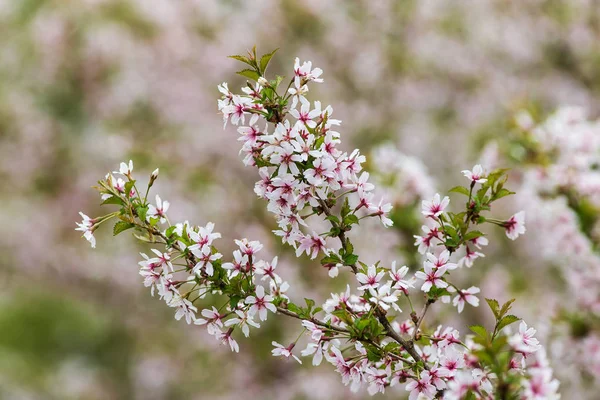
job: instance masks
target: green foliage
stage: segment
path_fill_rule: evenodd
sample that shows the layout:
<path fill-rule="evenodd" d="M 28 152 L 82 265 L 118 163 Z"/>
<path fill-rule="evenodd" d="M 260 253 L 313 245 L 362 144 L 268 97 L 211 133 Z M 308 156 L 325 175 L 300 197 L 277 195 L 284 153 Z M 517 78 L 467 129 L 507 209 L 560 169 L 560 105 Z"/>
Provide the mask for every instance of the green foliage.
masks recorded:
<path fill-rule="evenodd" d="M 134 227 L 134 224 L 124 221 L 118 221 L 114 226 L 113 231 L 113 235 L 115 236 L 124 231 Z"/>

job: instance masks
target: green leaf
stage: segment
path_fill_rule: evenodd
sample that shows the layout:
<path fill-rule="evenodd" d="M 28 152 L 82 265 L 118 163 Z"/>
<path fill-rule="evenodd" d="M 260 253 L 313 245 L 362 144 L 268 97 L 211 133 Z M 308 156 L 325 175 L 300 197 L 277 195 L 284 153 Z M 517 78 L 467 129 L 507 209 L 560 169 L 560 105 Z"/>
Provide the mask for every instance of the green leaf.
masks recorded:
<path fill-rule="evenodd" d="M 332 252 L 332 253 L 326 256 L 321 259 L 321 263 L 322 265 L 331 264 L 336 264 L 340 262 L 342 260 L 341 259 L 337 254 Z"/>
<path fill-rule="evenodd" d="M 242 62 L 247 64 L 251 66 L 253 66 L 253 64 L 247 57 L 239 55 L 230 55 L 232 56 L 228 56 L 228 58 L 231 58 Z"/>
<path fill-rule="evenodd" d="M 449 190 L 449 192 L 453 192 L 463 194 L 467 196 L 469 196 L 470 191 L 465 187 L 461 186 L 456 186 Z"/>
<path fill-rule="evenodd" d="M 128 196 L 136 182 L 135 180 L 131 180 L 126 183 L 124 189 L 126 197 L 127 196 Z M 139 195 L 138 193 L 135 194 Z"/>
<path fill-rule="evenodd" d="M 482 232 L 478 231 L 474 230 L 476 231 L 471 231 L 467 233 L 464 237 L 464 240 L 467 241 L 475 239 L 480 237 L 485 236 Z"/>
<path fill-rule="evenodd" d="M 354 251 L 354 247 L 349 238 L 346 238 L 346 245 L 345 249 L 347 254 L 352 254 Z"/>
<path fill-rule="evenodd" d="M 289 303 L 287 306 L 287 309 L 292 312 L 298 314 L 302 314 L 302 310 L 297 306 L 293 303 Z"/>
<path fill-rule="evenodd" d="M 235 295 L 231 297 L 229 302 L 231 309 L 235 309 L 237 306 L 237 305 L 242 298 L 243 297 Z"/>
<path fill-rule="evenodd" d="M 512 299 L 508 301 L 502 306 L 502 307 L 499 314 L 500 318 L 504 316 L 510 310 L 512 306 L 512 304 L 515 300 L 516 299 Z"/>
<path fill-rule="evenodd" d="M 350 213 L 350 207 L 348 197 L 346 197 L 344 201 L 344 203 L 341 209 L 341 214 L 342 218 L 343 218 Z"/>
<path fill-rule="evenodd" d="M 498 301 L 494 299 L 490 299 L 486 298 L 486 302 L 487 302 L 495 317 L 498 319 L 500 318 L 499 313 L 500 306 L 499 305 Z"/>
<path fill-rule="evenodd" d="M 359 222 L 359 220 L 357 216 L 353 214 L 348 214 L 350 215 L 345 216 L 343 221 L 345 225 L 349 226 L 353 224 L 358 224 Z"/>
<path fill-rule="evenodd" d="M 270 61 L 273 56 L 278 50 L 278 48 L 269 53 L 262 56 L 259 63 L 260 69 L 263 75 L 264 75 Z"/>
<path fill-rule="evenodd" d="M 304 299 L 306 303 L 308 308 L 308 312 L 310 312 L 314 306 L 315 305 L 315 301 L 311 299 L 306 298 Z"/>
<path fill-rule="evenodd" d="M 502 187 L 499 191 L 494 194 L 493 199 L 496 200 L 497 200 L 504 197 L 515 194 L 515 192 L 513 192 L 507 189 L 503 188 Z"/>
<path fill-rule="evenodd" d="M 497 326 L 496 331 L 500 331 L 507 326 L 520 320 L 520 318 L 514 315 L 506 315 L 501 319 Z"/>
<path fill-rule="evenodd" d="M 344 258 L 344 265 L 350 265 L 348 266 L 354 265 L 356 264 L 359 258 L 359 256 L 354 254 L 347 254 Z"/>
<path fill-rule="evenodd" d="M 330 215 L 326 217 L 326 220 L 328 220 L 336 224 L 339 224 L 340 222 L 338 217 L 334 215 Z"/>
<path fill-rule="evenodd" d="M 118 221 L 115 225 L 113 229 L 113 235 L 115 236 L 122 232 L 126 230 L 134 227 L 134 224 L 124 221 Z"/>
<path fill-rule="evenodd" d="M 120 206 L 124 205 L 124 201 L 120 198 L 114 195 L 104 200 L 101 204 L 102 205 L 111 204 L 122 205 Z"/>
<path fill-rule="evenodd" d="M 487 331 L 484 326 L 478 325 L 474 325 L 469 327 L 470 330 L 480 337 L 487 339 L 489 336 L 487 335 L 489 335 Z"/>
<path fill-rule="evenodd" d="M 136 212 L 140 220 L 145 221 L 148 209 L 148 207 L 144 207 L 141 206 L 137 207 L 136 208 Z M 166 235 L 169 236 L 171 235 Z"/>
<path fill-rule="evenodd" d="M 237 74 L 253 80 L 256 81 L 258 80 L 260 76 L 255 70 L 249 69 L 245 69 L 241 71 L 236 72 L 238 73 Z"/>
<path fill-rule="evenodd" d="M 173 234 L 177 227 L 175 225 L 171 225 L 167 230 L 166 229 L 165 236 L 169 238 Z"/>

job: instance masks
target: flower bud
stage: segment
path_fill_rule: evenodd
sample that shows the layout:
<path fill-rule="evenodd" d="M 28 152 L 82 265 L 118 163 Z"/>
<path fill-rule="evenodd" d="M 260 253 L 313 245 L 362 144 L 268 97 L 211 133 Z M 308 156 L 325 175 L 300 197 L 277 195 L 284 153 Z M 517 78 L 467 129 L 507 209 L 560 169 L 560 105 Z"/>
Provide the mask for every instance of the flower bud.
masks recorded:
<path fill-rule="evenodd" d="M 261 85 L 266 87 L 270 85 L 268 81 L 268 80 L 263 77 L 259 77 L 258 79 L 258 83 Z"/>
<path fill-rule="evenodd" d="M 152 172 L 148 186 L 149 187 L 151 187 L 156 179 L 158 178 L 159 170 L 159 168 L 157 168 Z"/>

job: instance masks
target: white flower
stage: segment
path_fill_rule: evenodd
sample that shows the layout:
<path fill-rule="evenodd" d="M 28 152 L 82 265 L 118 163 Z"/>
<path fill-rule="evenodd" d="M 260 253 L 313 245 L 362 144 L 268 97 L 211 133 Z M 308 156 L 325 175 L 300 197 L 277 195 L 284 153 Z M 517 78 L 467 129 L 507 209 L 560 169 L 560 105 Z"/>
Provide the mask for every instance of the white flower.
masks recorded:
<path fill-rule="evenodd" d="M 170 205 L 168 201 L 162 201 L 159 195 L 156 195 L 155 199 L 157 204 L 156 207 L 151 204 L 148 206 L 148 210 L 146 218 L 149 222 L 151 218 L 158 218 L 161 223 L 166 223 L 166 213 Z"/>
<path fill-rule="evenodd" d="M 361 272 L 356 275 L 357 281 L 363 285 L 357 288 L 360 290 L 376 289 L 379 285 L 380 280 L 382 279 L 385 274 L 386 273 L 382 271 L 378 273 L 374 264 L 368 267 L 367 274 Z"/>
<path fill-rule="evenodd" d="M 277 311 L 276 307 L 272 304 L 273 298 L 271 295 L 266 295 L 263 286 L 257 286 L 255 296 L 248 296 L 245 300 L 245 304 L 252 304 L 248 313 L 252 316 L 258 314 L 261 321 L 265 321 L 267 318 L 267 309 L 274 313 Z"/>
<path fill-rule="evenodd" d="M 472 171 L 467 170 L 463 170 L 462 172 L 464 176 L 472 182 L 479 183 L 483 183 L 487 182 L 487 179 L 485 178 L 485 174 L 484 170 L 481 165 L 478 164 L 474 166 Z"/>
<path fill-rule="evenodd" d="M 448 285 L 442 278 L 447 269 L 445 266 L 438 268 L 433 268 L 432 264 L 425 263 L 424 267 L 424 271 L 419 271 L 415 273 L 415 277 L 425 281 L 420 289 L 425 292 L 429 292 L 433 286 L 440 288 L 444 288 L 448 286 Z"/>
<path fill-rule="evenodd" d="M 113 173 L 118 174 L 124 175 L 125 176 L 129 176 L 133 170 L 133 162 L 131 159 L 128 164 L 124 162 L 121 162 L 119 171 L 113 171 Z"/>
<path fill-rule="evenodd" d="M 525 354 L 531 353 L 535 352 L 541 348 L 538 340 L 534 336 L 537 331 L 533 328 L 528 328 L 527 324 L 522 320 L 519 327 L 519 332 L 510 337 L 508 341 L 515 351 L 521 352 Z"/>
<path fill-rule="evenodd" d="M 464 290 L 459 290 L 453 300 L 453 306 L 457 307 L 459 314 L 463 311 L 465 303 L 466 302 L 470 304 L 475 307 L 479 307 L 479 299 L 474 295 L 480 292 L 480 289 L 474 286 Z"/>
<path fill-rule="evenodd" d="M 436 218 L 440 216 L 443 212 L 445 208 L 449 205 L 450 199 L 446 195 L 442 200 L 437 192 L 431 201 L 425 201 L 427 200 L 422 201 L 422 214 L 428 217 L 432 217 Z"/>
<path fill-rule="evenodd" d="M 505 229 L 507 237 L 513 240 L 517 239 L 518 237 L 526 232 L 525 221 L 525 211 L 520 211 L 514 215 L 507 221 L 504 224 Z"/>
<path fill-rule="evenodd" d="M 96 244 L 96 240 L 93 234 L 95 221 L 88 216 L 79 211 L 82 218 L 82 223 L 75 223 L 78 227 L 74 229 L 83 232 L 83 237 L 90 242 L 92 248 L 95 248 Z"/>
<path fill-rule="evenodd" d="M 395 303 L 398 302 L 397 291 L 391 293 L 391 282 L 388 282 L 377 289 L 373 288 L 369 288 L 369 292 L 371 296 L 369 300 L 372 303 L 379 306 L 385 310 L 389 310 L 390 305 L 394 305 L 394 307 L 398 312 L 402 312 Z"/>
<path fill-rule="evenodd" d="M 290 346 L 286 347 L 274 341 L 273 340 L 272 344 L 275 348 L 272 351 L 272 355 L 275 356 L 282 356 L 286 358 L 293 357 L 298 363 L 302 364 L 302 362 L 297 356 L 293 355 L 291 351 L 295 345 L 293 342 Z"/>
<path fill-rule="evenodd" d="M 225 322 L 225 326 L 239 325 L 241 327 L 243 334 L 247 337 L 249 337 L 249 327 L 251 326 L 256 328 L 260 328 L 260 324 L 256 323 L 250 315 L 245 313 L 240 310 L 236 310 L 237 318 L 231 318 Z"/>

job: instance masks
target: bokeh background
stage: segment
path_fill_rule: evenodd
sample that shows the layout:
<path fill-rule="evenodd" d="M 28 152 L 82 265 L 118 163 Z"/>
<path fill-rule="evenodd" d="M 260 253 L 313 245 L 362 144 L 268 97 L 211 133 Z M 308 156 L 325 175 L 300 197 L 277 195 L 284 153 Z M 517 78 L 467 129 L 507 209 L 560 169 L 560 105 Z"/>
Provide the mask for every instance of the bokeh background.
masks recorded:
<path fill-rule="evenodd" d="M 289 296 L 299 299 L 306 293 L 323 302 L 331 291 L 345 288 L 344 277 L 332 281 L 318 264 L 298 260 L 269 233 L 276 223 L 252 193 L 255 171 L 243 167 L 238 155 L 237 133 L 230 127 L 224 130 L 216 107 L 217 85 L 226 80 L 236 89 L 245 81 L 233 73 L 240 67 L 226 55 L 243 53 L 256 44 L 261 53 L 280 48 L 269 69 L 274 73 L 290 76 L 296 55 L 324 69 L 325 84 L 312 86 L 310 97 L 333 105 L 336 118 L 342 119 L 343 148 L 374 152 L 368 167 L 377 172 L 380 145 L 392 146 L 411 159 L 411 180 L 425 192 L 446 190 L 462 181 L 459 171 L 485 157 L 491 140 L 510 150 L 514 114 L 525 108 L 542 118 L 563 104 L 584 106 L 592 116 L 600 112 L 600 0 L 480 0 L 476 1 L 402 0 L 281 0 L 0 0 L 0 351 L 0 399 L 260 399 L 342 399 L 367 397 L 366 393 L 351 394 L 327 364 L 316 368 L 283 362 L 270 356 L 270 340 L 289 341 L 297 337 L 297 324 L 275 317 L 250 340 L 240 340 L 241 352 L 235 356 L 199 328 L 175 321 L 171 311 L 146 291 L 137 272 L 138 251 L 148 251 L 126 235 L 112 239 L 110 227 L 97 231 L 98 249 L 90 249 L 74 230 L 80 209 L 93 217 L 101 212 L 96 192 L 89 187 L 124 160 L 132 159 L 139 177 L 161 167 L 156 190 L 171 202 L 171 221 L 188 220 L 195 224 L 216 223 L 226 249 L 234 238 L 247 237 L 264 241 L 267 255 L 280 255 L 282 275 L 293 285 Z M 459 278 L 466 284 L 479 284 L 486 295 L 504 300 L 517 296 L 516 311 L 538 327 L 550 348 L 556 305 L 570 300 L 555 264 L 539 258 L 539 244 L 556 247 L 530 226 L 526 244 L 516 244 L 497 234 L 484 260 Z M 368 223 L 354 241 L 368 262 L 394 260 L 414 266 L 419 261 L 410 245 L 422 221 L 412 208 L 419 198 L 403 198 L 404 189 L 395 188 L 399 208 L 395 228 L 387 230 Z M 559 358 L 555 369 L 567 398 L 594 398 L 596 381 Z M 460 329 L 488 315 L 486 308 L 468 309 L 458 320 L 447 306 L 440 305 L 430 324 L 442 321 Z M 505 199 L 497 212 L 508 218 L 521 202 Z M 519 154 L 510 154 L 506 159 L 519 183 Z M 385 396 L 403 399 L 402 389 Z"/>

